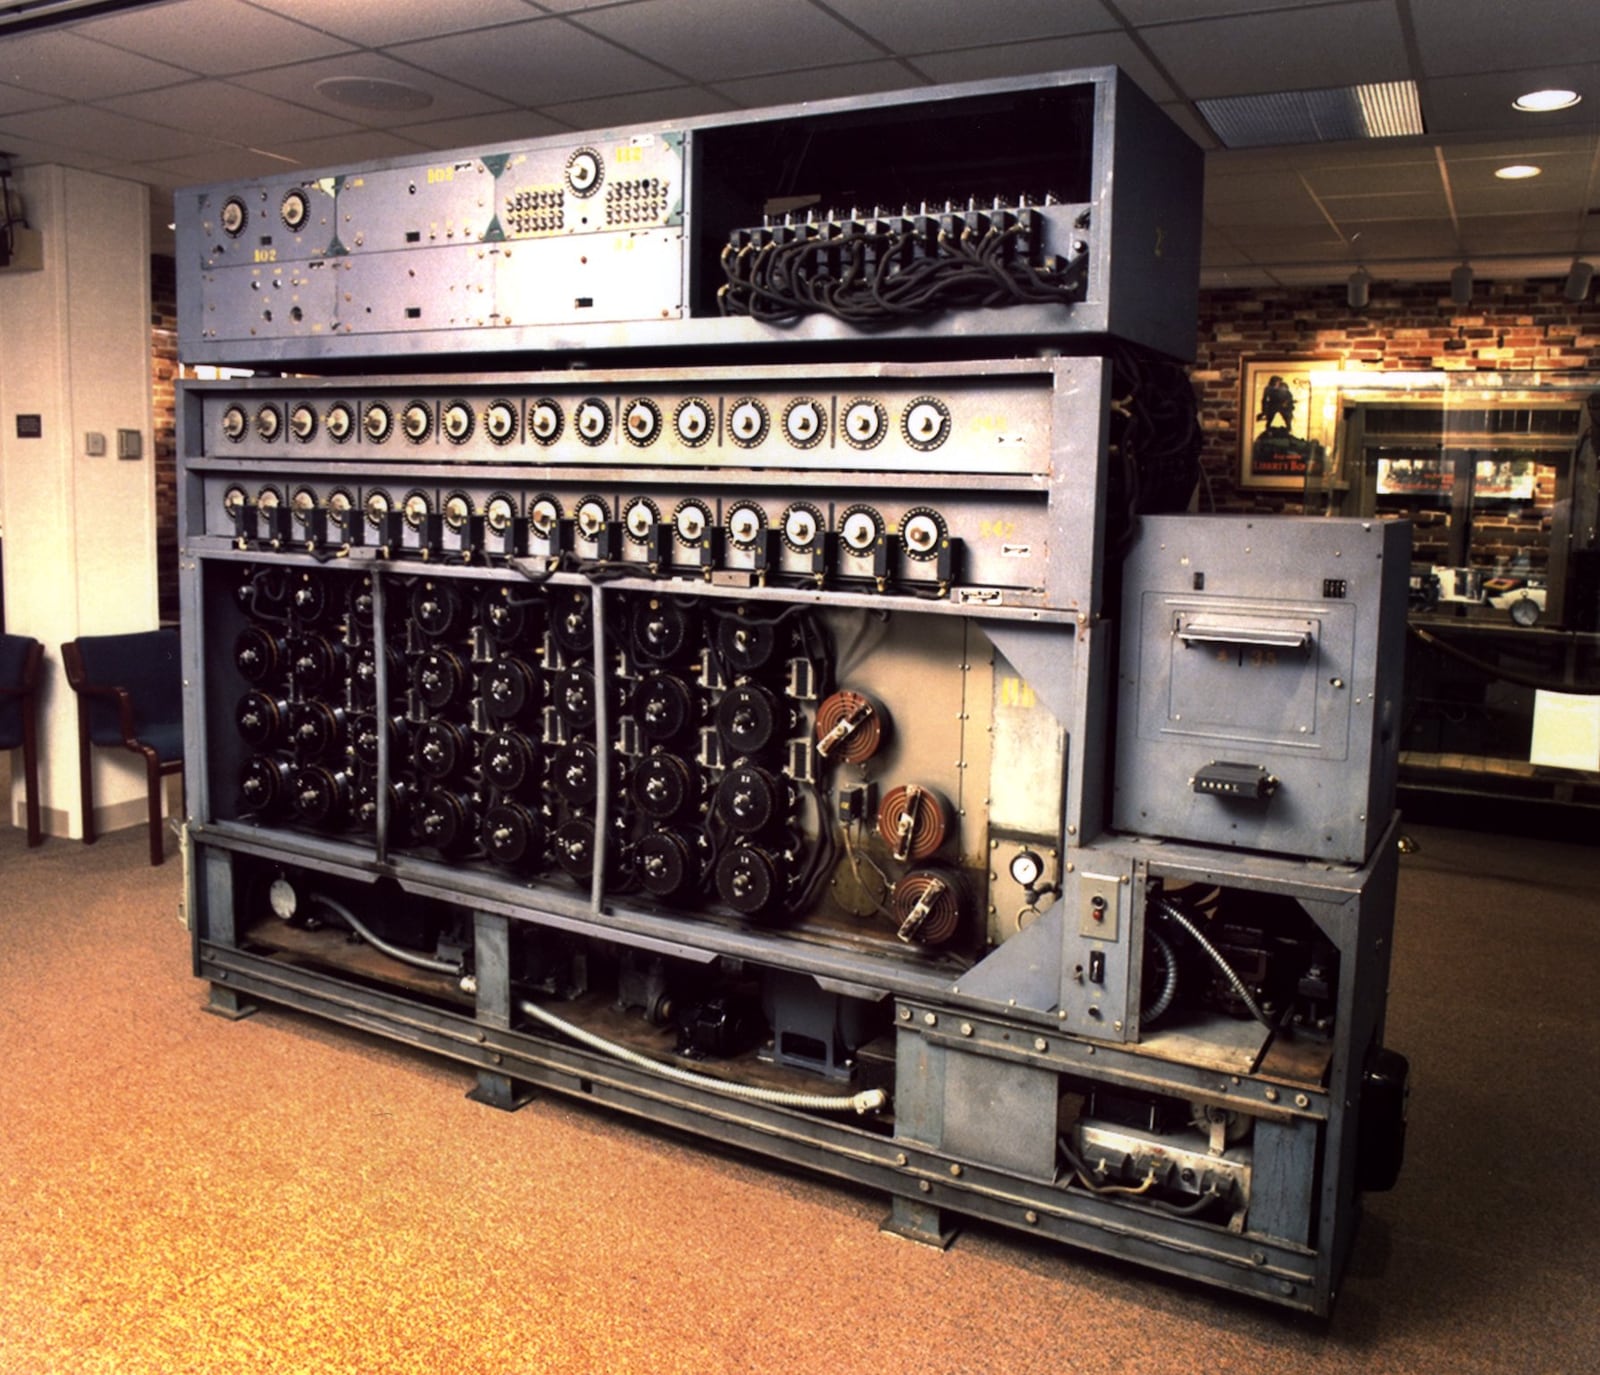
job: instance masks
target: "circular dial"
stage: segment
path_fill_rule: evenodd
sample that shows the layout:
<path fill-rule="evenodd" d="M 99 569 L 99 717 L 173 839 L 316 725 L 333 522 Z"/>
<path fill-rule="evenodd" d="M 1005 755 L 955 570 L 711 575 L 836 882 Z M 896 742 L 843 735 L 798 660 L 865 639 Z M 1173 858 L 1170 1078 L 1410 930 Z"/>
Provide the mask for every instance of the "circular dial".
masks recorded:
<path fill-rule="evenodd" d="M 942 514 L 930 508 L 918 507 L 907 512 L 901 522 L 900 537 L 907 555 L 914 560 L 925 561 L 934 559 L 948 540 L 948 529 Z"/>
<path fill-rule="evenodd" d="M 516 515 L 515 500 L 505 493 L 497 493 L 491 496 L 485 507 L 485 524 L 487 529 L 497 535 L 504 535 L 511 531 L 515 523 Z"/>
<path fill-rule="evenodd" d="M 633 497 L 623 509 L 623 524 L 629 539 L 638 544 L 646 544 L 661 519 L 659 509 L 649 497 Z"/>
<path fill-rule="evenodd" d="M 238 237 L 245 228 L 248 218 L 248 211 L 243 201 L 236 197 L 231 197 L 224 202 L 219 213 L 219 223 L 225 234 L 231 237 Z"/>
<path fill-rule="evenodd" d="M 257 505 L 260 509 L 270 511 L 275 510 L 279 507 L 281 500 L 280 494 L 275 487 L 269 485 L 261 488 L 257 495 Z"/>
<path fill-rule="evenodd" d="M 760 507 L 750 502 L 741 501 L 735 503 L 727 513 L 725 526 L 730 543 L 738 549 L 746 550 L 756 547 L 767 528 L 765 513 Z"/>
<path fill-rule="evenodd" d="M 501 801 L 488 809 L 483 819 L 481 841 L 491 860 L 502 865 L 514 866 L 539 857 L 543 845 L 538 821 L 527 808 L 513 801 Z"/>
<path fill-rule="evenodd" d="M 274 915 L 283 920 L 291 920 L 296 914 L 299 904 L 298 896 L 292 882 L 281 876 L 274 879 L 269 888 L 268 897 L 269 905 Z"/>
<path fill-rule="evenodd" d="M 418 583 L 412 588 L 409 599 L 409 608 L 412 617 L 425 634 L 436 637 L 447 635 L 458 628 L 464 617 L 465 608 L 462 598 L 453 586 L 447 583 L 438 583 L 430 580 Z"/>
<path fill-rule="evenodd" d="M 341 528 L 347 528 L 353 506 L 353 499 L 348 489 L 336 488 L 330 492 L 327 501 L 327 509 L 330 522 Z"/>
<path fill-rule="evenodd" d="M 556 753 L 552 766 L 552 777 L 558 792 L 569 802 L 579 805 L 594 801 L 598 782 L 598 762 L 595 746 L 587 741 L 580 741 L 564 747 Z"/>
<path fill-rule="evenodd" d="M 710 437 L 713 427 L 713 415 L 710 405 L 700 398 L 687 398 L 679 404 L 674 414 L 674 427 L 679 439 L 689 447 L 698 447 Z"/>
<path fill-rule="evenodd" d="M 277 811 L 288 794 L 291 772 L 288 763 L 263 755 L 251 757 L 244 767 L 240 781 L 240 793 L 247 811 L 265 813 Z"/>
<path fill-rule="evenodd" d="M 425 401 L 412 401 L 406 405 L 401 416 L 401 426 L 407 440 L 415 444 L 421 443 L 429 437 L 433 425 L 432 411 Z"/>
<path fill-rule="evenodd" d="M 1044 862 L 1038 854 L 1025 848 L 1014 855 L 1009 864 L 1009 873 L 1014 882 L 1026 889 L 1031 889 L 1039 882 L 1045 871 Z"/>
<path fill-rule="evenodd" d="M 484 430 L 493 444 L 500 445 L 508 444 L 516 437 L 518 420 L 517 409 L 511 402 L 501 399 L 496 399 L 484 410 Z"/>
<path fill-rule="evenodd" d="M 1531 597 L 1524 596 L 1511 604 L 1509 608 L 1510 619 L 1519 627 L 1527 628 L 1535 625 L 1541 617 L 1541 609 L 1536 600 Z"/>
<path fill-rule="evenodd" d="M 438 710 L 449 706 L 461 691 L 466 680 L 466 670 L 460 659 L 449 650 L 435 649 L 420 655 L 412 669 L 412 684 L 428 708 Z"/>
<path fill-rule="evenodd" d="M 656 597 L 647 597 L 635 603 L 631 621 L 632 643 L 639 656 L 659 663 L 674 657 L 683 651 L 694 635 L 695 619 L 682 604 Z"/>
<path fill-rule="evenodd" d="M 638 446 L 650 445 L 657 437 L 661 427 L 661 414 L 654 402 L 642 397 L 627 402 L 622 413 L 623 430 L 629 441 Z"/>
<path fill-rule="evenodd" d="M 903 432 L 908 443 L 918 450 L 930 450 L 938 447 L 948 438 L 951 422 L 949 408 L 937 398 L 924 396 L 916 399 L 908 406 L 903 419 Z"/>
<path fill-rule="evenodd" d="M 718 734 L 731 756 L 746 756 L 758 753 L 771 744 L 785 723 L 774 695 L 762 687 L 746 684 L 729 689 L 717 704 L 715 717 Z"/>
<path fill-rule="evenodd" d="M 346 403 L 338 402 L 330 406 L 326 413 L 324 423 L 327 435 L 337 443 L 343 443 L 348 440 L 354 428 L 354 418 L 351 409 Z"/>
<path fill-rule="evenodd" d="M 755 398 L 745 397 L 736 401 L 729 412 L 728 423 L 729 432 L 734 442 L 741 447 L 750 448 L 759 445 L 766 436 L 769 425 L 769 417 L 765 405 Z"/>
<path fill-rule="evenodd" d="M 459 445 L 465 443 L 472 435 L 475 423 L 474 413 L 470 405 L 462 400 L 452 400 L 443 410 L 440 421 L 440 427 L 446 439 L 452 444 Z"/>
<path fill-rule="evenodd" d="M 675 755 L 662 753 L 649 755 L 640 761 L 630 780 L 630 794 L 640 809 L 653 819 L 667 821 L 679 818 L 691 811 L 698 800 L 693 771 L 687 763 Z"/>
<path fill-rule="evenodd" d="M 581 498 L 575 509 L 574 521 L 577 532 L 583 538 L 590 541 L 598 540 L 604 533 L 611 517 L 608 503 L 600 496 L 591 494 Z"/>
<path fill-rule="evenodd" d="M 453 722 L 435 719 L 418 727 L 413 742 L 412 757 L 415 768 L 426 777 L 436 780 L 441 780 L 469 767 L 472 761 L 472 742 L 469 734 Z"/>
<path fill-rule="evenodd" d="M 307 487 L 299 487 L 292 493 L 290 500 L 290 507 L 297 524 L 303 526 L 308 522 L 311 515 L 317 508 L 318 503 L 315 492 Z"/>
<path fill-rule="evenodd" d="M 842 428 L 847 442 L 858 449 L 869 449 L 880 443 L 888 427 L 886 412 L 880 402 L 867 398 L 858 398 L 848 403 L 843 415 Z"/>
<path fill-rule="evenodd" d="M 264 405 L 258 409 L 255 418 L 256 432 L 264 442 L 273 442 L 278 438 L 282 429 L 282 413 L 276 406 Z"/>
<path fill-rule="evenodd" d="M 566 181 L 570 190 L 579 197 L 590 197 L 601 185 L 604 173 L 603 162 L 599 153 L 591 148 L 583 148 L 571 154 L 566 167 Z"/>
<path fill-rule="evenodd" d="M 473 514 L 473 506 L 470 496 L 461 492 L 453 492 L 446 497 L 442 510 L 443 522 L 448 529 L 458 533 L 467 529 Z"/>
<path fill-rule="evenodd" d="M 793 553 L 808 554 L 813 553 L 821 539 L 824 527 L 823 519 L 818 508 L 806 502 L 798 502 L 790 505 L 783 514 L 781 527 L 784 543 Z"/>
<path fill-rule="evenodd" d="M 484 707 L 490 717 L 498 721 L 510 720 L 523 714 L 537 699 L 537 676 L 526 662 L 518 658 L 498 659 L 484 671 L 480 680 L 480 688 Z"/>
<path fill-rule="evenodd" d="M 718 649 L 729 667 L 737 674 L 754 673 L 767 666 L 775 657 L 778 641 L 777 629 L 768 622 L 746 621 L 735 615 L 719 618 L 716 637 Z"/>
<path fill-rule="evenodd" d="M 289 429 L 295 440 L 304 443 L 312 439 L 316 432 L 318 422 L 316 410 L 309 403 L 297 403 L 290 412 Z"/>
<path fill-rule="evenodd" d="M 630 702 L 631 710 L 645 736 L 654 742 L 668 742 L 679 736 L 694 718 L 692 694 L 686 683 L 675 675 L 656 673 L 642 680 L 634 690 Z"/>
<path fill-rule="evenodd" d="M 365 517 L 369 524 L 377 529 L 382 527 L 392 508 L 392 501 L 387 492 L 381 489 L 373 489 L 367 493 L 363 505 Z"/>
<path fill-rule="evenodd" d="M 864 505 L 855 505 L 846 509 L 839 519 L 839 536 L 846 549 L 857 555 L 865 554 L 881 541 L 885 532 L 885 523 L 881 514 L 872 507 Z"/>
<path fill-rule="evenodd" d="M 364 432 L 368 439 L 376 443 L 385 443 L 392 433 L 393 425 L 392 413 L 384 403 L 372 403 L 364 411 L 362 423 Z"/>
<path fill-rule="evenodd" d="M 528 736 L 517 730 L 503 729 L 489 738 L 483 747 L 482 766 L 486 777 L 493 786 L 505 792 L 516 792 L 536 777 L 537 752 L 532 740 Z"/>
<path fill-rule="evenodd" d="M 224 511 L 232 518 L 249 500 L 247 492 L 239 486 L 231 486 L 226 491 L 223 500 Z"/>
<path fill-rule="evenodd" d="M 253 688 L 238 701 L 235 711 L 235 722 L 240 736 L 251 746 L 261 749 L 269 748 L 282 736 L 289 704 L 268 693 Z"/>
<path fill-rule="evenodd" d="M 299 189 L 292 189 L 284 195 L 280 204 L 280 215 L 285 226 L 292 231 L 297 231 L 303 227 L 309 215 L 309 202 L 305 192 Z"/>
<path fill-rule="evenodd" d="M 689 498 L 680 503 L 674 512 L 673 524 L 676 537 L 686 545 L 693 546 L 700 543 L 713 523 L 709 507 L 699 499 Z"/>
<path fill-rule="evenodd" d="M 555 533 L 562 515 L 562 509 L 559 502 L 553 495 L 541 494 L 534 498 L 529 507 L 529 517 L 530 525 L 535 534 L 542 538 L 549 538 Z"/>
<path fill-rule="evenodd" d="M 248 417 L 243 407 L 236 405 L 229 405 L 221 417 L 220 426 L 223 436 L 231 442 L 237 442 L 243 439 L 248 429 Z"/>
<path fill-rule="evenodd" d="M 791 401 L 785 409 L 783 423 L 785 436 L 794 446 L 805 449 L 813 447 L 821 441 L 825 432 L 825 413 L 820 403 L 812 398 L 803 397 Z"/>
<path fill-rule="evenodd" d="M 574 414 L 574 427 L 580 439 L 586 444 L 593 446 L 603 443 L 609 435 L 612 423 L 610 407 L 600 398 L 590 397 L 580 402 Z"/>
<path fill-rule="evenodd" d="M 743 845 L 725 851 L 716 863 L 715 882 L 718 894 L 728 906 L 748 917 L 759 918 L 771 913 L 782 900 L 786 882 L 781 858 L 757 846 Z"/>
<path fill-rule="evenodd" d="M 558 402 L 548 398 L 542 398 L 531 403 L 528 409 L 527 425 L 529 432 L 538 443 L 549 446 L 559 438 L 563 428 L 563 412 Z"/>
<path fill-rule="evenodd" d="M 718 816 L 733 830 L 743 835 L 754 835 L 764 831 L 783 818 L 787 795 L 781 781 L 766 770 L 752 765 L 743 765 L 727 772 L 718 788 L 715 805 Z"/>
<path fill-rule="evenodd" d="M 424 526 L 431 511 L 431 506 L 428 496 L 420 490 L 414 490 L 406 496 L 402 509 L 405 523 L 413 529 L 420 529 Z"/>
<path fill-rule="evenodd" d="M 698 885 L 700 866 L 696 863 L 694 847 L 688 839 L 673 830 L 654 831 L 640 839 L 634 853 L 634 867 L 640 886 L 652 895 L 665 901 L 680 901 L 690 896 Z"/>

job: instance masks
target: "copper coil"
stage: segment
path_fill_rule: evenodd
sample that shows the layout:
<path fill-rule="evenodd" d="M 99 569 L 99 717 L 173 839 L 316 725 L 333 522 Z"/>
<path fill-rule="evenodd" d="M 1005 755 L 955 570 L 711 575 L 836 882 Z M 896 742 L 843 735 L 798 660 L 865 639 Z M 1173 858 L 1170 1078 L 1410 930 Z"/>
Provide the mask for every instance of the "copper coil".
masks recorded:
<path fill-rule="evenodd" d="M 960 900 L 956 887 L 948 876 L 929 870 L 918 870 L 908 874 L 895 883 L 891 899 L 891 909 L 906 941 L 924 945 L 939 945 L 948 942 L 958 931 L 961 915 Z M 916 925 L 908 931 L 907 924 L 914 921 Z M 917 910 L 920 904 L 923 909 L 919 916 Z"/>
<path fill-rule="evenodd" d="M 835 692 L 822 702 L 815 717 L 819 754 L 848 763 L 862 763 L 874 756 L 882 746 L 889 730 L 889 719 L 881 704 L 862 693 L 846 689 Z M 853 718 L 855 723 L 844 734 L 834 735 Z"/>
<path fill-rule="evenodd" d="M 911 784 L 894 787 L 884 795 L 878 815 L 878 832 L 897 859 L 919 861 L 932 855 L 942 846 L 948 834 L 952 812 L 948 801 L 937 791 Z M 909 834 L 902 836 L 902 828 L 909 817 Z"/>

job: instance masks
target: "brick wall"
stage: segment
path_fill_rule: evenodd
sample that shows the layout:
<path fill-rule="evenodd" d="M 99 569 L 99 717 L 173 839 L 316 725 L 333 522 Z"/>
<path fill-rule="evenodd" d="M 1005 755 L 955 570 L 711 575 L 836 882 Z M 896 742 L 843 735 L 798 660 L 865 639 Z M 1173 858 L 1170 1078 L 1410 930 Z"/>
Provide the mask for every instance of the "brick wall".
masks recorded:
<path fill-rule="evenodd" d="M 1347 306 L 1344 287 L 1205 291 L 1200 295 L 1198 351 L 1193 376 L 1199 398 L 1204 439 L 1203 461 L 1217 508 L 1225 510 L 1294 511 L 1300 508 L 1292 492 L 1238 490 L 1241 360 L 1247 358 L 1323 358 L 1379 370 L 1522 371 L 1568 374 L 1575 384 L 1600 386 L 1600 308 L 1591 301 L 1578 306 L 1563 300 L 1560 280 L 1478 282 L 1470 308 L 1455 308 L 1444 285 L 1392 285 L 1374 281 L 1368 308 L 1354 312 Z"/>
<path fill-rule="evenodd" d="M 174 259 L 160 255 L 151 255 L 151 331 L 155 494 L 157 517 L 157 563 L 159 615 L 163 621 L 176 621 L 178 614 L 178 554 L 176 488 L 175 388 L 178 366 Z"/>

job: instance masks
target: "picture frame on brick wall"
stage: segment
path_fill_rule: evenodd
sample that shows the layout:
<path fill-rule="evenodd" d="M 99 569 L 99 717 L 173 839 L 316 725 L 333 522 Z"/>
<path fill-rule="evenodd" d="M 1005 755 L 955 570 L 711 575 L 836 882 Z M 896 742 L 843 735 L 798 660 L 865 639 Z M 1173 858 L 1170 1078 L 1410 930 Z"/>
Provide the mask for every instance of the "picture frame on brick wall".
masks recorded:
<path fill-rule="evenodd" d="M 1337 417 L 1337 389 L 1319 379 L 1340 366 L 1339 360 L 1320 358 L 1246 358 L 1241 361 L 1240 450 L 1240 488 L 1302 490 L 1308 482 L 1320 483 L 1335 458 L 1334 442 Z"/>

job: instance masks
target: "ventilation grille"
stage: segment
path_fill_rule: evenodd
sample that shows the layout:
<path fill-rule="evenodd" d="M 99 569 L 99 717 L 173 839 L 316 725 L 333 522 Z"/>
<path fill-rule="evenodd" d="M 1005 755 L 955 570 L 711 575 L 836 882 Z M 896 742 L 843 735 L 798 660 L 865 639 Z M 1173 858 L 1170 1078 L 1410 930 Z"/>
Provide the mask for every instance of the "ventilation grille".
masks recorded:
<path fill-rule="evenodd" d="M 1416 86 L 1412 81 L 1402 81 L 1317 90 L 1198 100 L 1197 107 L 1225 147 L 1234 148 L 1394 137 L 1424 133 Z"/>

